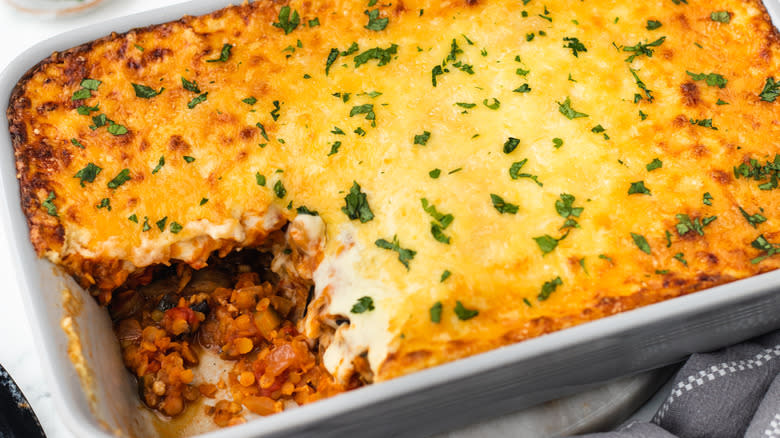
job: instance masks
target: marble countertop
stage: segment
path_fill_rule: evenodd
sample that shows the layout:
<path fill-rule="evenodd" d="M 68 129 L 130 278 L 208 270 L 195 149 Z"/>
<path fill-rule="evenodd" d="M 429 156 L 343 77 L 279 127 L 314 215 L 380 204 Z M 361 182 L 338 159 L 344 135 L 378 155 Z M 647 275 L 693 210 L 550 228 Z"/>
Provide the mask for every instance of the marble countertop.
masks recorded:
<path fill-rule="evenodd" d="M 43 377 L 39 358 L 25 313 L 19 291 L 11 253 L 7 245 L 0 245 L 0 272 L 4 281 L 2 292 L 3 304 L 0 311 L 0 333 L 4 334 L 0 350 L 0 361 L 22 389 L 37 415 L 48 437 L 53 438 L 74 438 L 56 415 L 49 388 Z M 158 7 L 180 3 L 180 0 L 106 0 L 94 9 L 85 14 L 54 19 L 45 19 L 19 13 L 0 0 L 0 34 L 3 42 L 0 46 L 0 69 L 4 68 L 19 54 L 36 43 L 65 31 L 113 18 Z M 549 412 L 537 410 L 515 418 L 507 417 L 468 428 L 467 433 L 447 434 L 452 437 L 479 436 L 517 436 L 519 418 L 540 420 L 549 418 Z M 598 397 L 615 399 L 622 389 L 631 385 L 625 381 L 598 390 Z M 633 418 L 648 419 L 662 399 L 658 397 Z M 0 226 L 0 242 L 8 242 L 4 228 Z"/>

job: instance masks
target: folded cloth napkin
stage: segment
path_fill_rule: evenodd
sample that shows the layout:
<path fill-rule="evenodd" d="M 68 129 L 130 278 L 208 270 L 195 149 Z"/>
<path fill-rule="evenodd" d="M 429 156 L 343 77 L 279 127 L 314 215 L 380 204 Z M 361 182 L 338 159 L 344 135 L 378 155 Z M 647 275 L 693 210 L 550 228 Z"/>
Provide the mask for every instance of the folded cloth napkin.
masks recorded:
<path fill-rule="evenodd" d="M 613 432 L 584 435 L 580 438 L 759 438 L 780 438 L 780 330 L 713 353 L 692 355 L 676 376 L 670 393 L 650 423 L 634 422 L 625 425 Z"/>

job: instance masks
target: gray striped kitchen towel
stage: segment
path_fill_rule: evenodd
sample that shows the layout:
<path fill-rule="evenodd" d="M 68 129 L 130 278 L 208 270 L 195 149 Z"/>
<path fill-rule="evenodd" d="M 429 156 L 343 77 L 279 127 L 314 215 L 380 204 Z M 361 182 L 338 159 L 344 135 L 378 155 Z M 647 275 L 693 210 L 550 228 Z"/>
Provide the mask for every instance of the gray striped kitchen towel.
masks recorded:
<path fill-rule="evenodd" d="M 676 376 L 670 393 L 650 423 L 635 422 L 627 424 L 613 432 L 585 435 L 580 438 L 774 438 L 780 438 L 780 331 L 778 331 L 713 353 L 692 355 Z"/>

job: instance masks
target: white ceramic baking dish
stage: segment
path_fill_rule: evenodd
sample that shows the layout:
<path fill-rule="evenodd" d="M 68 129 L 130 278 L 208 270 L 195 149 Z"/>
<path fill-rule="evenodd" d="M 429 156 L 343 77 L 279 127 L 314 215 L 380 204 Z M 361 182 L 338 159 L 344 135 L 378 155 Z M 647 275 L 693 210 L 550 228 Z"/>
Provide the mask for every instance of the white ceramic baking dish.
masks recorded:
<path fill-rule="evenodd" d="M 514 411 L 612 379 L 678 361 L 689 353 L 715 349 L 780 327 L 780 271 L 775 271 L 683 297 L 634 310 L 386 382 L 370 386 L 260 420 L 203 435 L 209 437 L 351 436 L 423 436 Z M 2 219 L 16 257 L 20 286 L 57 410 L 77 437 L 156 436 L 149 427 L 148 414 L 140 406 L 132 379 L 123 366 L 106 310 L 99 308 L 88 294 L 48 262 L 37 258 L 29 241 L 27 224 L 21 209 L 12 148 L 5 117 L 0 118 L 0 196 L 3 200 Z M 15 84 L 28 69 L 54 51 L 72 47 L 111 33 L 178 19 L 184 14 L 201 15 L 228 5 L 228 0 L 195 0 L 181 4 L 109 21 L 56 36 L 25 51 L 0 76 L 0 102 L 6 103 Z M 91 380 L 85 391 L 68 351 L 81 348 Z M 780 23 L 780 1 L 764 0 L 776 24 Z M 81 305 L 63 306 L 62 290 L 69 288 Z M 72 315 L 71 332 L 78 335 L 80 343 L 65 335 L 61 320 Z"/>

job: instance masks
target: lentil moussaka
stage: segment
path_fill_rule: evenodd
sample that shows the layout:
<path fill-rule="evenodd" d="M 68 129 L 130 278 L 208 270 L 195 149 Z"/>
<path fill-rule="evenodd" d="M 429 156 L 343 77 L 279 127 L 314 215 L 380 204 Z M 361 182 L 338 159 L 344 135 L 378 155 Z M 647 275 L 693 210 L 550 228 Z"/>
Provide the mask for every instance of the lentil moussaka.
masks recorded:
<path fill-rule="evenodd" d="M 31 240 L 39 254 L 64 267 L 112 311 L 127 367 L 137 374 L 144 402 L 164 413 L 175 415 L 190 401 L 241 385 L 209 408 L 218 424 L 233 424 L 243 407 L 262 415 L 365 384 L 384 380 L 616 313 L 779 268 L 780 257 L 780 37 L 759 0 L 448 0 L 359 0 L 277 1 L 263 0 L 110 36 L 53 55 L 29 71 L 15 88 L 7 113 Z M 190 371 L 208 349 L 232 365 L 228 380 L 201 383 Z"/>

